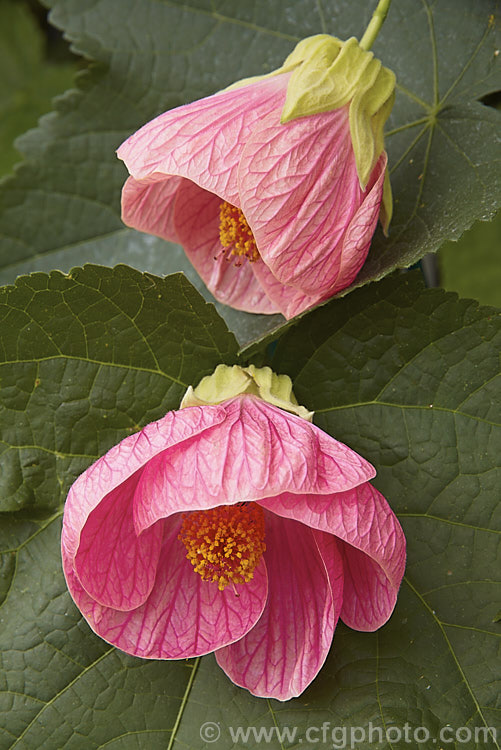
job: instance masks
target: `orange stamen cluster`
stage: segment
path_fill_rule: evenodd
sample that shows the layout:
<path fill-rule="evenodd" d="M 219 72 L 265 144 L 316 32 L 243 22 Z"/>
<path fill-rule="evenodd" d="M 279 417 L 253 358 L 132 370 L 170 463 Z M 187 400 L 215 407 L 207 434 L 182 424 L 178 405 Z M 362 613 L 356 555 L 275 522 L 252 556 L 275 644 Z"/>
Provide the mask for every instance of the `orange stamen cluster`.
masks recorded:
<path fill-rule="evenodd" d="M 229 252 L 228 257 L 232 255 L 245 257 L 251 262 L 257 261 L 260 257 L 253 234 L 242 211 L 228 202 L 224 201 L 220 206 L 220 242 L 224 248 L 231 248 Z"/>
<path fill-rule="evenodd" d="M 187 550 L 187 558 L 205 581 L 217 582 L 219 590 L 223 590 L 229 583 L 238 584 L 250 581 L 266 547 L 264 540 L 265 529 L 263 509 L 257 504 L 248 502 L 229 506 L 221 506 L 203 511 L 194 511 L 184 517 L 178 538 L 183 542 Z"/>

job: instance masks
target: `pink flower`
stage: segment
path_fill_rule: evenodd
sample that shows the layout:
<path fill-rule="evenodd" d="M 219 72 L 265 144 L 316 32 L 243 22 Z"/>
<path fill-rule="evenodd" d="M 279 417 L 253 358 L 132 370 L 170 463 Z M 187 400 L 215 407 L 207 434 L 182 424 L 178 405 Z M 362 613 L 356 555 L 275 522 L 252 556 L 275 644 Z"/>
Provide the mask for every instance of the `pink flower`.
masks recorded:
<path fill-rule="evenodd" d="M 131 136 L 116 152 L 131 172 L 122 192 L 122 219 L 127 225 L 182 245 L 192 264 L 216 299 L 235 308 L 255 313 L 281 313 L 289 319 L 344 289 L 355 279 L 366 258 L 380 212 L 387 159 L 385 151 L 380 151 L 362 187 L 349 126 L 354 120 L 349 102 L 333 110 L 300 117 L 284 124 L 280 122 L 292 73 L 285 72 L 224 91 L 160 115 Z"/>
<path fill-rule="evenodd" d="M 373 631 L 387 621 L 394 607 L 405 564 L 405 541 L 400 525 L 383 496 L 369 482 L 376 472 L 363 458 L 307 421 L 252 395 L 240 395 L 216 405 L 193 406 L 172 412 L 119 443 L 78 478 L 69 493 L 65 509 L 62 538 L 63 567 L 71 595 L 93 630 L 111 644 L 134 656 L 156 659 L 180 659 L 215 652 L 218 663 L 233 681 L 256 695 L 286 700 L 301 693 L 317 675 L 328 653 L 338 618 L 356 630 Z"/>

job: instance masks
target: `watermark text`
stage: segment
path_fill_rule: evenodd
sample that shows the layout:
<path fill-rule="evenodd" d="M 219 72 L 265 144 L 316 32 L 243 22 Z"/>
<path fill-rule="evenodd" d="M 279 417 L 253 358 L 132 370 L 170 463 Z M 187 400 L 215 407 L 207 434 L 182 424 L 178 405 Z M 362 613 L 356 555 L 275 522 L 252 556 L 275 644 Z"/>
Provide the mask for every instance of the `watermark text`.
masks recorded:
<path fill-rule="evenodd" d="M 425 726 L 413 726 L 407 722 L 402 726 L 391 725 L 383 727 L 370 723 L 366 726 L 339 726 L 329 722 L 324 722 L 319 726 L 309 726 L 305 729 L 297 726 L 223 726 L 218 722 L 206 721 L 200 728 L 200 738 L 207 744 L 215 743 L 225 734 L 237 747 L 243 743 L 253 746 L 270 744 L 278 742 L 284 744 L 302 743 L 305 747 L 328 747 L 334 750 L 352 750 L 382 743 L 406 743 L 415 747 L 420 744 L 432 742 L 438 746 L 459 745 L 473 742 L 478 747 L 485 746 L 488 742 L 497 741 L 497 729 L 493 727 L 471 727 L 465 726 L 457 728 L 447 725 L 440 727 L 435 734 Z"/>

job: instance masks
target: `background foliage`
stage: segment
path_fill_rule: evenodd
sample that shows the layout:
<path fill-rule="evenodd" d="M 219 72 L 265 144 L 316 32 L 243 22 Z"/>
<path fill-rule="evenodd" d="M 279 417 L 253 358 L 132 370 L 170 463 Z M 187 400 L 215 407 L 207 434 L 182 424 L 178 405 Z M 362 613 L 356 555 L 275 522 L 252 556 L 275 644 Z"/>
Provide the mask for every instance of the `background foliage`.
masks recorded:
<path fill-rule="evenodd" d="M 280 316 L 252 316 L 207 304 L 190 282 L 210 300 L 179 248 L 123 227 L 119 215 L 119 196 L 125 173 L 113 150 L 139 125 L 165 109 L 218 90 L 237 78 L 274 69 L 302 36 L 327 31 L 342 38 L 362 33 L 376 2 L 268 1 L 47 0 L 52 22 L 64 31 L 76 52 L 91 61 L 73 89 L 55 103 L 55 111 L 17 142 L 25 161 L 0 184 L 0 276 L 7 285 L 0 293 L 0 748 L 142 748 L 203 747 L 198 728 L 208 719 L 221 725 L 219 748 L 234 748 L 227 726 L 308 726 L 425 725 L 435 737 L 443 724 L 469 728 L 499 725 L 499 460 L 499 312 L 440 290 L 424 290 L 418 274 L 393 274 L 284 325 Z M 59 540 L 62 506 L 69 485 L 82 470 L 117 441 L 178 405 L 182 391 L 220 363 L 251 360 L 291 374 L 299 401 L 316 412 L 315 423 L 368 458 L 379 469 L 376 483 L 398 514 L 408 538 L 408 566 L 397 607 L 389 623 L 375 634 L 356 633 L 340 625 L 324 670 L 302 697 L 286 704 L 258 699 L 231 684 L 209 656 L 193 662 L 152 663 L 123 655 L 93 635 L 69 599 L 60 567 Z M 389 240 L 378 233 L 359 284 L 378 279 L 455 239 L 475 221 L 491 218 L 500 205 L 499 160 L 494 137 L 500 118 L 493 92 L 500 90 L 496 1 L 402 0 L 393 4 L 374 51 L 398 75 L 398 95 L 387 138 L 396 208 Z M 32 52 L 4 43 L 4 68 L 17 74 L 0 86 L 0 107 L 13 112 L 21 98 L 36 118 L 48 96 L 65 86 L 72 65 L 47 62 L 39 31 L 21 4 L 0 6 L 12 29 Z M 495 272 L 500 218 L 491 224 L 479 223 L 459 241 L 443 247 L 443 283 L 491 303 L 500 301 Z M 0 134 L 4 141 L 27 120 L 24 115 Z M 16 157 L 5 150 L 4 172 Z M 268 747 L 299 746 L 276 739 Z M 408 745 L 385 742 L 373 747 L 398 748 Z M 280 337 L 272 355 L 267 343 Z M 449 747 L 475 748 L 474 741 Z"/>
<path fill-rule="evenodd" d="M 58 60 L 60 44 L 52 44 L 50 48 L 33 12 L 28 5 L 10 0 L 4 0 L 0 6 L 0 58 L 2 73 L 0 80 L 0 176 L 9 172 L 20 157 L 13 144 L 14 139 L 29 128 L 36 126 L 38 117 L 50 109 L 52 97 L 63 92 L 72 85 L 76 66 L 66 59 Z M 49 48 L 52 53 L 49 58 Z"/>

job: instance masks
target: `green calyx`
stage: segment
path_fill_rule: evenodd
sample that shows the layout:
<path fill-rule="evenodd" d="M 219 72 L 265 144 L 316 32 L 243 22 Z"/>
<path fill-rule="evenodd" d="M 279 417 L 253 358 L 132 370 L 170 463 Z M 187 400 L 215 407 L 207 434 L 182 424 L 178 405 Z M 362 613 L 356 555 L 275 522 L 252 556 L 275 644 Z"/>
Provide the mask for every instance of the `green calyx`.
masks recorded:
<path fill-rule="evenodd" d="M 362 49 L 354 37 L 344 42 L 328 35 L 318 35 L 301 41 L 283 65 L 288 66 L 293 61 L 297 61 L 288 83 L 286 99 L 280 122 L 285 123 L 297 118 L 329 111 L 348 105 L 350 130 L 360 184 L 365 189 L 372 170 L 384 148 L 383 129 L 394 103 L 395 75 L 375 58 L 372 52 Z"/>
<path fill-rule="evenodd" d="M 181 402 L 180 408 L 213 404 L 217 404 L 243 394 L 254 395 L 277 407 L 293 413 L 311 422 L 313 417 L 313 412 L 309 412 L 305 407 L 299 405 L 292 391 L 292 381 L 287 375 L 277 375 L 269 367 L 257 368 L 253 365 L 243 368 L 236 365 L 229 367 L 221 363 L 211 375 L 204 377 L 196 387 L 189 386 Z"/>

